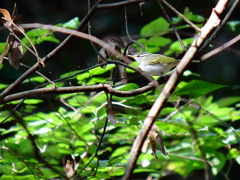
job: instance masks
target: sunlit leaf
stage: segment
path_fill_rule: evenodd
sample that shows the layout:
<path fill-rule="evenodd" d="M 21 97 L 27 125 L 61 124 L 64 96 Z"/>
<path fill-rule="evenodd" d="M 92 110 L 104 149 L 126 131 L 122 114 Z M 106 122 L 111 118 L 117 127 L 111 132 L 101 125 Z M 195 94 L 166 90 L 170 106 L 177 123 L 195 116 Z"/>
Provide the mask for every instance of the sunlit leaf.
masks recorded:
<path fill-rule="evenodd" d="M 39 104 L 40 102 L 44 102 L 40 99 L 27 99 L 23 102 L 26 104 Z"/>
<path fill-rule="evenodd" d="M 44 37 L 37 39 L 36 44 L 40 44 L 45 41 L 57 43 L 60 43 L 60 41 L 56 38 L 53 36 L 47 36 L 45 37 Z"/>
<path fill-rule="evenodd" d="M 71 29 L 76 29 L 79 25 L 80 24 L 79 19 L 80 18 L 76 17 L 67 22 L 62 24 L 63 27 Z"/>
<path fill-rule="evenodd" d="M 115 67 L 116 66 L 112 64 L 108 64 L 110 65 L 106 65 L 108 66 L 104 69 L 103 69 L 100 67 L 99 67 L 89 70 L 89 73 L 92 75 L 97 75 L 102 74 L 106 72 Z"/>
<path fill-rule="evenodd" d="M 160 18 L 154 20 L 148 24 L 143 27 L 140 32 L 141 35 L 149 36 L 152 35 L 150 36 L 158 35 L 162 34 L 168 30 L 169 30 L 169 24 L 166 19 L 165 19 L 161 17 L 158 17 Z"/>
<path fill-rule="evenodd" d="M 162 37 L 153 37 L 155 38 L 150 38 L 147 43 L 148 46 L 157 46 L 162 47 L 166 46 L 173 41 L 170 40 L 170 39 Z"/>
<path fill-rule="evenodd" d="M 190 11 L 188 7 L 187 6 L 184 10 L 184 13 L 183 14 L 188 20 L 196 22 L 204 22 L 205 18 L 203 16 L 196 14 L 192 14 L 194 13 Z"/>
<path fill-rule="evenodd" d="M 181 54 L 184 50 L 184 49 L 181 45 L 179 41 L 176 41 L 174 42 L 170 45 L 169 50 L 164 53 L 164 55 L 170 55 L 174 53 L 177 54 Z M 187 39 L 182 39 L 183 44 L 187 47 L 192 44 L 192 43 L 194 40 L 194 38 L 185 38 Z"/>

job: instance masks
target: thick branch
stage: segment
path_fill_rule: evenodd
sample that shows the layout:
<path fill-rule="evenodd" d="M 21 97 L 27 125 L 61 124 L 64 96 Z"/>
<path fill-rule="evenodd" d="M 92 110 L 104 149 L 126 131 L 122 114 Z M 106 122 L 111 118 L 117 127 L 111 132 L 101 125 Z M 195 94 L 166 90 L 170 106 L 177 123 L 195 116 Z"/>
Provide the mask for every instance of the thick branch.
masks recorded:
<path fill-rule="evenodd" d="M 144 122 L 142 127 L 135 141 L 131 150 L 128 162 L 126 166 L 126 170 L 124 175 L 121 180 L 126 180 L 130 179 L 134 169 L 144 141 L 157 116 L 160 112 L 163 107 L 163 105 L 166 101 L 175 87 L 176 87 L 178 79 L 183 72 L 186 66 L 190 63 L 191 59 L 196 53 L 198 49 L 203 43 L 204 41 L 210 33 L 215 27 L 219 25 L 220 21 L 219 16 L 222 13 L 226 6 L 229 1 L 227 0 L 220 0 L 216 6 L 213 10 L 211 15 L 207 23 L 202 27 L 201 32 L 198 38 L 196 38 L 192 45 L 187 52 L 180 63 L 179 64 L 174 71 L 169 80 L 165 86 L 162 92 L 157 99 L 151 109 L 147 117 Z"/>

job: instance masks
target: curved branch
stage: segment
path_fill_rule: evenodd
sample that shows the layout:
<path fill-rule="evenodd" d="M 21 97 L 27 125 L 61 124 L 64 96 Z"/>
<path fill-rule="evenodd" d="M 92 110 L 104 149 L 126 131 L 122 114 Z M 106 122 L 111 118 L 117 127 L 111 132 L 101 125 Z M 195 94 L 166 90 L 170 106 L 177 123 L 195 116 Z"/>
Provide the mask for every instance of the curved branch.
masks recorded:
<path fill-rule="evenodd" d="M 5 89 L 0 95 L 0 100 L 2 99 L 12 91 L 16 86 L 20 84 L 32 74 L 39 68 L 39 63 L 36 63 L 27 71 L 23 74 L 14 82 Z M 67 38 L 52 51 L 47 55 L 43 58 L 42 59 L 42 63 L 45 63 L 56 54 L 63 48 L 65 47 L 68 42 L 70 42 L 70 40 L 75 36 L 73 36 L 70 34 Z M 98 2 L 94 5 L 90 11 L 85 17 L 77 29 L 78 31 L 82 30 L 93 15 L 95 13 L 97 5 L 103 0 L 98 0 Z"/>
<path fill-rule="evenodd" d="M 37 98 L 44 97 L 49 94 L 62 94 L 71 93 L 86 92 L 90 92 L 94 91 L 97 92 L 104 91 L 110 94 L 120 97 L 130 97 L 142 94 L 143 93 L 147 92 L 156 88 L 154 84 L 155 83 L 151 83 L 146 86 L 133 90 L 126 91 L 122 91 L 114 89 L 113 87 L 107 84 L 103 84 L 84 86 L 64 87 L 51 88 L 51 87 L 25 91 L 23 92 L 13 94 L 5 97 L 4 99 L 0 100 L 0 104 L 3 104 L 9 102 L 26 98 Z"/>

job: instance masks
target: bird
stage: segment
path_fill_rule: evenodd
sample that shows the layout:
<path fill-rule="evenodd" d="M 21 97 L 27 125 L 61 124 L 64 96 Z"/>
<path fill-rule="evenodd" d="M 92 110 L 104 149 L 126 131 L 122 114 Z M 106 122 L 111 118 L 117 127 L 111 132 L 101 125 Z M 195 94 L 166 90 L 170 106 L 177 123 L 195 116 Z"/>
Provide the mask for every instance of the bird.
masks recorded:
<path fill-rule="evenodd" d="M 128 57 L 130 57 L 134 59 L 138 62 L 139 66 L 140 69 L 144 72 L 150 75 L 155 76 L 161 76 L 166 73 L 179 64 L 180 60 L 178 60 L 172 57 L 168 57 L 161 54 L 155 54 L 144 52 L 139 52 L 133 55 L 128 55 Z M 193 63 L 197 63 L 201 61 L 198 60 L 192 60 Z"/>

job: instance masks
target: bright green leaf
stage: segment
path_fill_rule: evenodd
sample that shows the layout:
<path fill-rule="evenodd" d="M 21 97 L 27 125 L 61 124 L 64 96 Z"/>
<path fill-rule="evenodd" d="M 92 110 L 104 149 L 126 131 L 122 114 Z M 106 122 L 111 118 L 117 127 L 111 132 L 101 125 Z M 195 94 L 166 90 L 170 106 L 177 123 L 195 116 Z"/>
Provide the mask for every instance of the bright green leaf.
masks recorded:
<path fill-rule="evenodd" d="M 38 104 L 44 101 L 40 99 L 27 99 L 23 101 L 25 102 L 23 103 L 28 104 Z"/>
<path fill-rule="evenodd" d="M 164 47 L 171 43 L 172 42 L 169 38 L 159 37 L 152 37 L 154 38 L 150 38 L 147 43 L 148 46 L 155 46 Z"/>
<path fill-rule="evenodd" d="M 164 53 L 164 55 L 170 55 L 175 53 L 176 54 L 181 54 L 184 50 L 184 48 L 182 46 L 179 42 L 180 41 L 176 41 L 174 42 L 170 45 L 169 50 Z M 194 38 L 185 38 L 187 39 L 182 39 L 183 44 L 187 47 L 194 41 Z"/>
<path fill-rule="evenodd" d="M 165 19 L 161 17 L 158 17 L 160 18 L 154 20 L 148 24 L 143 27 L 140 32 L 141 35 L 145 36 L 149 36 L 160 35 L 164 33 L 169 30 L 169 24 L 166 19 Z"/>
<path fill-rule="evenodd" d="M 80 24 L 79 19 L 80 18 L 76 17 L 67 22 L 62 25 L 62 27 L 72 29 L 77 29 L 77 28 L 79 25 Z"/>

